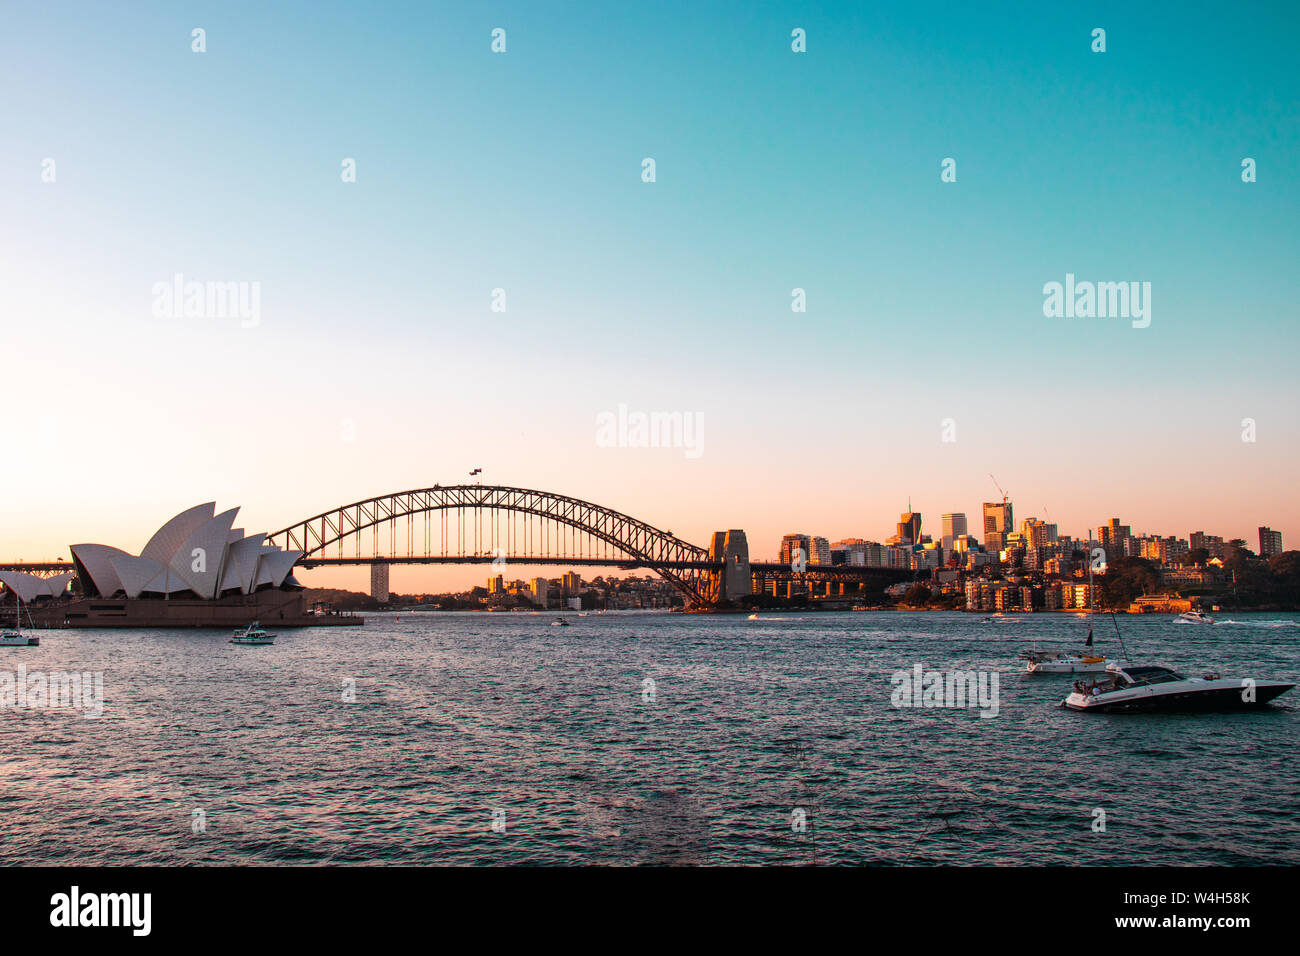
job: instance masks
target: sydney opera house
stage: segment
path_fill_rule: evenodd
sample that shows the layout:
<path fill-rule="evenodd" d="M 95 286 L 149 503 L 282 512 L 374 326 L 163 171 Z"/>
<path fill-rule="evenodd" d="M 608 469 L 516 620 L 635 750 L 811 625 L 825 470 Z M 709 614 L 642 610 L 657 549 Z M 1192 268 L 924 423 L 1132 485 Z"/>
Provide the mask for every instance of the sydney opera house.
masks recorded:
<path fill-rule="evenodd" d="M 38 626 L 242 626 L 254 619 L 282 625 L 315 625 L 344 622 L 308 614 L 303 607 L 303 589 L 290 573 L 303 553 L 269 544 L 264 533 L 246 535 L 244 529 L 233 527 L 238 507 L 217 514 L 214 501 L 182 511 L 155 532 L 138 555 L 106 544 L 72 544 L 73 571 L 47 579 L 14 572 L 0 572 L 0 580 L 28 605 Z M 58 600 L 74 577 L 79 599 L 70 603 Z"/>
<path fill-rule="evenodd" d="M 279 588 L 293 581 L 289 574 L 303 552 L 287 551 L 265 543 L 265 534 L 245 535 L 243 529 L 232 527 L 239 508 L 215 514 L 215 503 L 209 502 L 186 510 L 168 521 L 153 535 L 138 556 L 113 547 L 97 544 L 78 544 L 71 547 L 75 569 L 85 595 L 106 598 L 120 595 L 132 599 L 144 596 L 192 598 L 210 600 L 236 594 L 249 595 L 262 588 Z"/>

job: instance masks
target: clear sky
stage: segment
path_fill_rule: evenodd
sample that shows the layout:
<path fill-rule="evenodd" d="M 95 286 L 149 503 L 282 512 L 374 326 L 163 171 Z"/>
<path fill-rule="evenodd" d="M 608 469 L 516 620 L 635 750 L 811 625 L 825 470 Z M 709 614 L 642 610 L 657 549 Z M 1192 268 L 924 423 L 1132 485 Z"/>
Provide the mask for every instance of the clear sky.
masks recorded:
<path fill-rule="evenodd" d="M 746 528 L 755 557 L 772 556 L 784 531 L 884 539 L 910 498 L 936 534 L 942 512 L 965 511 L 977 527 L 980 502 L 997 497 L 989 472 L 1010 492 L 1018 517 L 1046 516 L 1072 534 L 1117 515 L 1139 532 L 1247 536 L 1266 523 L 1300 545 L 1296 358 L 1300 295 L 1300 14 L 1294 4 L 1036 4 L 975 5 L 422 3 L 62 3 L 8 2 L 0 39 L 0 375 L 21 440 L 0 480 L 0 558 L 45 559 L 84 539 L 136 549 L 165 518 L 200 500 L 244 507 L 240 525 L 269 531 L 355 498 L 468 477 L 571 494 L 630 513 L 703 545 L 712 529 Z M 1070 273 L 1082 280 L 1151 282 L 1151 320 L 1045 318 L 1043 286 Z M 260 319 L 155 317 L 153 287 L 180 272 L 187 280 L 260 283 Z M 701 452 L 600 446 L 595 417 L 619 406 L 702 416 Z M 400 589 L 480 579 L 483 569 L 395 574 Z M 940 182 L 944 158 L 956 159 L 957 182 Z M 807 312 L 791 312 L 793 288 L 806 289 Z M 191 52 L 193 28 L 206 29 L 206 53 Z M 495 27 L 506 29 L 506 53 L 489 49 Z M 794 28 L 806 30 L 807 53 L 791 52 Z M 1242 182 L 1243 158 L 1257 161 L 1257 182 Z M 1254 419 L 1257 441 L 1242 442 L 1242 418 Z M 1095 27 L 1106 29 L 1106 52 L 1091 51 Z M 343 159 L 356 160 L 356 182 L 342 182 Z M 656 160 L 656 182 L 641 181 L 645 157 Z M 495 288 L 506 290 L 506 312 L 490 310 Z"/>

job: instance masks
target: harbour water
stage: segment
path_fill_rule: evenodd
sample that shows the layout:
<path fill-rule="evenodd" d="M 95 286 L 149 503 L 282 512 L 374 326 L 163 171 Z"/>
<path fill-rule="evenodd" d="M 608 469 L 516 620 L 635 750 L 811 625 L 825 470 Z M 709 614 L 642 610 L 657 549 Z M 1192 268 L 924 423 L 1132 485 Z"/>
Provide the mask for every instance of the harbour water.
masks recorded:
<path fill-rule="evenodd" d="M 1016 654 L 1030 645 L 1078 647 L 1087 624 L 1060 613 L 997 618 L 951 613 L 764 613 L 758 622 L 741 615 L 569 614 L 570 627 L 551 627 L 554 614 L 369 614 L 365 628 L 284 630 L 272 647 L 232 647 L 226 633 L 185 631 L 41 631 L 41 647 L 0 651 L 0 673 L 72 671 L 103 674 L 103 715 L 46 707 L 0 708 L 1 864 L 881 864 L 1300 864 L 1300 694 L 1293 690 L 1262 712 L 1200 715 L 1087 715 L 1059 709 L 1071 677 L 1026 677 Z M 1185 672 L 1300 681 L 1300 614 L 1225 615 L 1213 626 L 1174 624 L 1169 616 L 1119 618 L 1132 660 L 1167 664 Z M 973 708 L 895 707 L 893 674 L 922 669 L 997 672 L 997 716 Z M 1109 617 L 1096 619 L 1097 650 L 1120 656 Z"/>

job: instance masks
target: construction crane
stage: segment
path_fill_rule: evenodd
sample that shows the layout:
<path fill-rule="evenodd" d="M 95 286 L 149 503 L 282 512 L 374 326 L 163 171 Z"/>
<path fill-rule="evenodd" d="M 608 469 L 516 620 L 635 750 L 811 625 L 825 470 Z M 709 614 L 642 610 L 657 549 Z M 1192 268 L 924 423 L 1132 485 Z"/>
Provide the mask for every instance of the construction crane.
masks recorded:
<path fill-rule="evenodd" d="M 1002 494 L 1002 502 L 1004 506 L 1007 502 L 1009 496 L 998 483 L 995 477 L 989 472 L 989 477 L 993 482 L 998 491 Z"/>

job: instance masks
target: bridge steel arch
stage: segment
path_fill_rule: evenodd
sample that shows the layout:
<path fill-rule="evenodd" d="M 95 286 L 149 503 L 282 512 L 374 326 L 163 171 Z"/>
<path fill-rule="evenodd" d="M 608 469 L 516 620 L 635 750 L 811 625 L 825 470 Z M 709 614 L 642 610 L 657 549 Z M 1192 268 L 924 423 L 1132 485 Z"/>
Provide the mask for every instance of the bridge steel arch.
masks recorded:
<path fill-rule="evenodd" d="M 414 516 L 452 511 L 475 512 L 473 556 L 486 561 L 499 557 L 526 563 L 531 555 L 510 553 L 503 548 L 497 525 L 489 521 L 490 534 L 480 534 L 482 512 L 521 514 L 575 530 L 603 543 L 618 553 L 609 555 L 609 565 L 646 566 L 677 588 L 693 606 L 711 604 L 716 594 L 716 573 L 723 565 L 712 561 L 707 550 L 625 514 L 577 498 L 541 491 L 505 486 L 470 484 L 431 487 L 397 492 L 347 504 L 296 523 L 268 536 L 268 541 L 288 550 L 302 550 L 301 566 L 308 567 L 327 557 L 326 549 L 337 546 L 341 552 L 345 538 L 355 539 L 355 564 L 402 563 L 402 554 L 378 554 L 379 528 L 388 522 L 390 551 L 396 551 L 397 521 L 406 518 L 408 534 L 407 558 L 419 562 L 411 541 L 410 521 Z M 368 556 L 361 555 L 361 536 L 370 531 L 374 553 Z M 426 558 L 430 549 L 426 523 Z M 463 550 L 463 534 L 456 539 Z"/>

